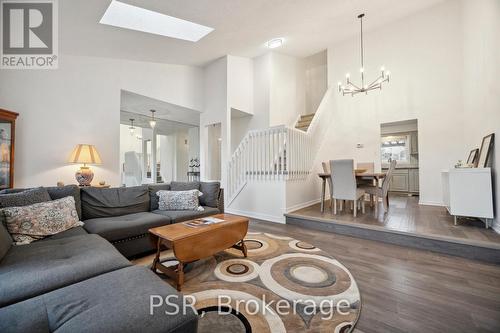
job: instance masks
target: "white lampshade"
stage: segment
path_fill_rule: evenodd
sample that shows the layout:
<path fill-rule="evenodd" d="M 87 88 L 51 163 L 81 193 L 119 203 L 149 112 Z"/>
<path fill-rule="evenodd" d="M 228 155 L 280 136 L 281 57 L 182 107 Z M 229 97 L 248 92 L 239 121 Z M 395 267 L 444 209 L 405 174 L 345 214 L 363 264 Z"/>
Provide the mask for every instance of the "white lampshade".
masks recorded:
<path fill-rule="evenodd" d="M 70 156 L 68 160 L 69 163 L 86 164 L 101 164 L 102 161 L 94 145 L 86 144 L 78 144 L 74 149 Z"/>

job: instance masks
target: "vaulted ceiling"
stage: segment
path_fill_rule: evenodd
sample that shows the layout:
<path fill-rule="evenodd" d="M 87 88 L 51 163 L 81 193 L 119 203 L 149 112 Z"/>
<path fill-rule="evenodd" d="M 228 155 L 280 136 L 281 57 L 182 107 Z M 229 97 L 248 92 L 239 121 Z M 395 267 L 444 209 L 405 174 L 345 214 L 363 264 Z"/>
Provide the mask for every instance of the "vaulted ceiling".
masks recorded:
<path fill-rule="evenodd" d="M 369 31 L 378 27 L 434 5 L 444 0 L 235 0 L 123 0 L 123 2 L 215 28 L 214 31 L 196 43 L 103 25 L 98 23 L 112 0 L 67 0 L 59 2 L 59 18 L 60 52 L 66 54 L 108 57 L 144 61 L 201 66 L 226 54 L 250 57 L 255 57 L 267 51 L 265 42 L 276 37 L 283 37 L 287 41 L 278 51 L 292 56 L 303 57 L 317 53 L 333 43 L 351 37 L 358 33 L 359 27 L 356 15 L 362 12 L 366 13 L 365 31 Z"/>

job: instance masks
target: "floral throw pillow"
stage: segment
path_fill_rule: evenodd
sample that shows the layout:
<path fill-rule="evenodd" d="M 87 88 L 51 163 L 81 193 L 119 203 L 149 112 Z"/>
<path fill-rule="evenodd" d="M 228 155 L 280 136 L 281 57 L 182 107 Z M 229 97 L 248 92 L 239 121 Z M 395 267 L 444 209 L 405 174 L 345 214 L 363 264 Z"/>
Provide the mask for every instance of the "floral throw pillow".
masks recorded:
<path fill-rule="evenodd" d="M 75 205 L 74 197 L 71 196 L 51 201 L 43 202 L 21 207 L 10 207 L 1 209 L 1 212 L 5 219 L 6 226 L 16 245 L 23 245 L 61 232 L 75 227 L 84 225 L 79 220 Z"/>
<path fill-rule="evenodd" d="M 161 190 L 156 193 L 159 198 L 159 210 L 181 210 L 204 211 L 203 207 L 199 206 L 199 197 L 203 194 L 198 190 L 176 191 Z"/>

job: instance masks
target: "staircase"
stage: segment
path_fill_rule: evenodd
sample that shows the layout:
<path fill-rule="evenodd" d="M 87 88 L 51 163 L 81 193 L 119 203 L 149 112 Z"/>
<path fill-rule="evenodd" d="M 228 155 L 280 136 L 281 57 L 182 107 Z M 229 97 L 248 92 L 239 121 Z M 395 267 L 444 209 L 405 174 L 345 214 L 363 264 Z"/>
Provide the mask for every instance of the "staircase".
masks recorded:
<path fill-rule="evenodd" d="M 241 141 L 228 162 L 226 171 L 227 179 L 225 192 L 228 209 L 235 199 L 244 189 L 248 182 L 263 181 L 275 182 L 306 181 L 313 169 L 316 157 L 322 142 L 327 134 L 332 112 L 335 89 L 330 88 L 325 94 L 323 99 L 315 113 L 300 116 L 294 127 L 278 126 L 260 130 L 249 131 Z M 250 195 L 260 195 L 254 192 Z"/>
<path fill-rule="evenodd" d="M 301 115 L 295 126 L 295 128 L 304 132 L 307 132 L 311 124 L 314 117 L 315 113 L 310 113 L 312 114 Z"/>
<path fill-rule="evenodd" d="M 160 163 L 157 163 L 156 168 L 156 183 L 163 183 L 162 177 L 161 174 L 161 167 Z M 152 176 L 151 171 L 147 171 L 147 178 L 151 178 Z"/>

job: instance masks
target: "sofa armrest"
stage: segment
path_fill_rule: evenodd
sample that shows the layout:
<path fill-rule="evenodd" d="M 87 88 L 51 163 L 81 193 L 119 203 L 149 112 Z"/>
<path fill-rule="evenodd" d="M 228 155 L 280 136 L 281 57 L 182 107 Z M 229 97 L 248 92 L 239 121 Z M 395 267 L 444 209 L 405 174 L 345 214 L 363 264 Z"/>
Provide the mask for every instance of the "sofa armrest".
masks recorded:
<path fill-rule="evenodd" d="M 218 206 L 217 208 L 219 209 L 220 213 L 224 213 L 224 189 L 222 188 L 220 188 L 218 198 Z"/>

